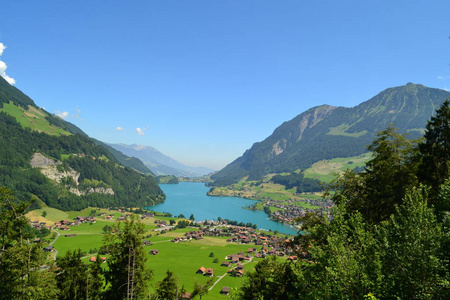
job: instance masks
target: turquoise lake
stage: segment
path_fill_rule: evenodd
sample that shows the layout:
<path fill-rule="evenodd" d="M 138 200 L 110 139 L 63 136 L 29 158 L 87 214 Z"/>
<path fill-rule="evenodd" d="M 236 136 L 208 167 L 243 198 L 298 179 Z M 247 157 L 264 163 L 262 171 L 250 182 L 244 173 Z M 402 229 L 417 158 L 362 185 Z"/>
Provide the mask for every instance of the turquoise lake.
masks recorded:
<path fill-rule="evenodd" d="M 297 232 L 294 228 L 269 220 L 267 215 L 262 211 L 253 211 L 241 208 L 257 202 L 257 201 L 236 197 L 212 197 L 207 195 L 209 188 L 202 183 L 181 182 L 178 184 L 161 184 L 160 186 L 167 198 L 164 203 L 149 207 L 154 211 L 171 213 L 174 217 L 182 214 L 188 218 L 192 213 L 196 221 L 207 220 L 217 220 L 219 217 L 240 222 L 257 224 L 257 228 L 275 231 L 276 230 L 281 233 L 290 234 L 296 234 Z"/>

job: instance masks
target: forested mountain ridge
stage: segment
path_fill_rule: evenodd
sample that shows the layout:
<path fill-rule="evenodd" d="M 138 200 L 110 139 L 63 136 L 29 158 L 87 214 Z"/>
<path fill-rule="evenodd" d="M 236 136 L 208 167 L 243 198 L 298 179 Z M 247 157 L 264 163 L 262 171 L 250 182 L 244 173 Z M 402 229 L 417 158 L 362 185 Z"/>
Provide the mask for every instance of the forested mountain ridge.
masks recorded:
<path fill-rule="evenodd" d="M 146 176 L 150 172 L 138 159 L 129 159 L 121 153 L 112 153 L 103 146 L 101 142 L 91 139 L 77 127 L 51 114 L 40 108 L 27 96 L 0 77 L 0 186 L 6 186 L 16 193 L 15 198 L 19 200 L 40 199 L 48 205 L 57 208 L 65 210 L 78 210 L 91 206 L 103 207 L 116 206 L 125 206 L 129 207 L 146 206 L 162 202 L 165 196 L 152 176 Z M 61 177 L 57 180 L 48 174 L 49 169 L 45 175 L 41 167 L 32 167 L 31 160 L 37 154 L 52 161 L 54 166 L 53 175 Z M 77 177 L 63 175 L 78 173 Z M 123 165 L 123 162 L 131 164 L 132 167 Z M 141 169 L 138 173 L 134 168 Z"/>
<path fill-rule="evenodd" d="M 373 139 L 376 133 L 386 128 L 389 124 L 393 124 L 402 132 L 409 132 L 412 138 L 420 136 L 423 132 L 426 122 L 443 101 L 450 96 L 449 92 L 439 89 L 429 88 L 419 84 L 409 83 L 403 86 L 386 89 L 374 97 L 352 108 L 324 105 L 312 108 L 279 126 L 270 136 L 263 141 L 256 143 L 240 157 L 215 174 L 211 177 L 214 181 L 213 185 L 226 185 L 234 183 L 247 176 L 251 180 L 260 179 L 265 175 L 271 173 L 291 172 L 298 169 L 304 169 L 321 160 L 359 155 L 367 151 L 366 147 Z"/>

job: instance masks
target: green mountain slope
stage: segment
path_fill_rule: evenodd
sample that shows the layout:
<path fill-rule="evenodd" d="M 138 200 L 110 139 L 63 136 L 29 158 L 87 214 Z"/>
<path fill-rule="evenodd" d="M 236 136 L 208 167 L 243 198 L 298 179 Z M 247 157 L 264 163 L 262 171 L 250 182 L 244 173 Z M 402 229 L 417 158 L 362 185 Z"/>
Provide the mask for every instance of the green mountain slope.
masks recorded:
<path fill-rule="evenodd" d="M 256 143 L 240 157 L 215 174 L 211 177 L 214 181 L 213 185 L 226 185 L 237 182 L 241 178 L 248 176 L 250 180 L 262 178 L 266 174 L 272 173 L 291 172 L 298 169 L 304 170 L 317 161 L 339 157 L 355 156 L 366 152 L 366 145 L 370 144 L 377 132 L 392 124 L 398 127 L 400 132 L 410 132 L 412 138 L 420 136 L 424 129 L 426 122 L 441 103 L 450 95 L 447 91 L 430 88 L 417 84 L 408 83 L 407 85 L 386 89 L 371 99 L 353 108 L 337 107 L 325 105 L 313 108 L 282 124 L 264 141 Z"/>
<path fill-rule="evenodd" d="M 55 116 L 36 106 L 31 99 L 0 77 L 0 186 L 7 186 L 15 192 L 17 200 L 27 200 L 31 198 L 38 198 L 50 206 L 65 210 L 79 210 L 89 206 L 107 207 L 114 206 L 122 206 L 133 207 L 153 205 L 162 202 L 165 196 L 152 176 L 146 176 L 150 171 L 138 160 L 128 158 L 120 153 L 113 154 L 104 147 L 101 142 L 91 139 L 77 127 Z M 120 160 L 127 161 L 132 167 L 122 165 Z M 137 172 L 134 168 L 141 170 Z"/>

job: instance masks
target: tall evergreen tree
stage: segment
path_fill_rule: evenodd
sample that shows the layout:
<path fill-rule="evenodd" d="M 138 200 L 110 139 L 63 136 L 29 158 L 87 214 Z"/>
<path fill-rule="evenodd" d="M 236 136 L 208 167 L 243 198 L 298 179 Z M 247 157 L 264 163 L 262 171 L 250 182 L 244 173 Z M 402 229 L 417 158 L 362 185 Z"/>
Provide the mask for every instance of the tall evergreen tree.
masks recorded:
<path fill-rule="evenodd" d="M 419 144 L 419 151 L 420 163 L 418 175 L 421 182 L 431 187 L 430 196 L 430 204 L 437 205 L 437 196 L 439 192 L 439 188 L 450 175 L 449 169 L 450 165 L 450 102 L 448 98 L 436 112 L 436 115 L 429 120 L 427 124 L 423 142 Z"/>
<path fill-rule="evenodd" d="M 391 125 L 388 128 L 378 133 L 376 138 L 368 148 L 373 154 L 373 158 L 366 163 L 365 171 L 357 174 L 353 171 L 347 171 L 336 179 L 330 186 L 329 190 L 333 189 L 337 192 L 331 198 L 338 204 L 345 202 L 346 209 L 351 212 L 357 211 L 361 212 L 365 219 L 375 223 L 385 220 L 395 211 L 395 205 L 401 204 L 406 191 L 417 183 L 416 174 L 417 165 L 414 159 L 414 144 L 403 134 L 397 133 L 397 129 Z"/>
<path fill-rule="evenodd" d="M 89 288 L 88 283 L 88 266 L 81 261 L 82 255 L 81 250 L 79 249 L 72 252 L 69 250 L 63 257 L 57 260 L 57 264 L 60 269 L 60 271 L 57 276 L 58 286 L 61 292 L 59 299 L 61 300 L 82 299 L 86 299 L 88 292 Z"/>
<path fill-rule="evenodd" d="M 42 250 L 42 245 L 39 243 L 35 244 L 30 241 L 31 237 L 28 222 L 25 213 L 31 202 L 15 203 L 12 193 L 4 187 L 0 187 L 0 299 L 53 299 L 57 298 L 58 291 L 53 273 L 49 271 L 41 271 L 41 267 L 45 262 L 45 255 Z"/>
<path fill-rule="evenodd" d="M 142 241 L 142 237 L 145 232 L 145 227 L 135 215 L 128 217 L 122 222 L 116 222 L 113 226 L 113 232 L 105 236 L 104 240 L 107 250 L 110 255 L 108 259 L 108 270 L 106 274 L 106 278 L 108 285 L 106 296 L 109 299 L 142 299 L 148 295 L 147 282 L 151 277 L 151 272 L 146 265 L 147 256 L 143 247 Z"/>
<path fill-rule="evenodd" d="M 169 300 L 177 300 L 180 295 L 180 291 L 178 285 L 178 279 L 176 275 L 172 272 L 168 270 L 164 279 L 158 283 L 155 293 L 155 295 L 154 299 Z"/>

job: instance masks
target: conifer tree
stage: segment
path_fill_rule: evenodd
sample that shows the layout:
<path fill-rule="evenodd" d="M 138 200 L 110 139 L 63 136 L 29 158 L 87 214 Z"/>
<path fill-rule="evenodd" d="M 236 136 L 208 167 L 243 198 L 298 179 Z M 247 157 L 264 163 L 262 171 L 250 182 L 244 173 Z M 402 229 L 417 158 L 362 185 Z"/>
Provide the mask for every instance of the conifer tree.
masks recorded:
<path fill-rule="evenodd" d="M 108 289 L 105 294 L 108 299 L 141 299 L 147 296 L 147 282 L 151 277 L 151 272 L 146 265 L 147 256 L 143 247 L 142 238 L 145 231 L 144 226 L 135 215 L 133 215 L 120 222 L 116 222 L 113 226 L 113 232 L 105 236 L 104 240 L 106 248 L 110 255 L 108 259 L 108 270 L 106 273 L 106 278 L 108 285 Z"/>
<path fill-rule="evenodd" d="M 81 261 L 82 254 L 80 249 L 73 251 L 73 252 L 69 250 L 63 257 L 57 260 L 57 264 L 60 270 L 57 276 L 58 286 L 61 292 L 59 299 L 61 300 L 82 299 L 86 299 L 89 290 L 88 281 L 88 266 Z"/>
<path fill-rule="evenodd" d="M 437 196 L 439 192 L 439 188 L 450 175 L 449 169 L 450 165 L 450 101 L 447 99 L 436 112 L 436 115 L 429 120 L 427 124 L 423 142 L 419 144 L 419 151 L 420 163 L 418 175 L 421 182 L 431 187 L 430 195 L 430 199 L 431 204 L 437 204 Z"/>
<path fill-rule="evenodd" d="M 155 299 L 168 300 L 177 300 L 180 295 L 177 276 L 172 272 L 168 270 L 164 279 L 158 283 L 158 285 L 156 289 L 156 295 Z"/>
<path fill-rule="evenodd" d="M 27 202 L 15 203 L 13 194 L 6 188 L 0 186 L 0 299 L 57 299 L 58 291 L 53 273 L 49 271 L 41 271 L 41 267 L 45 262 L 45 255 L 42 250 L 42 245 L 39 243 L 31 243 L 31 239 L 29 227 L 25 213 L 31 202 Z"/>

